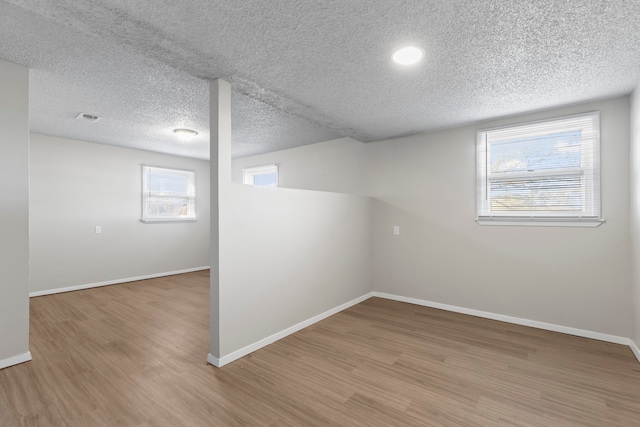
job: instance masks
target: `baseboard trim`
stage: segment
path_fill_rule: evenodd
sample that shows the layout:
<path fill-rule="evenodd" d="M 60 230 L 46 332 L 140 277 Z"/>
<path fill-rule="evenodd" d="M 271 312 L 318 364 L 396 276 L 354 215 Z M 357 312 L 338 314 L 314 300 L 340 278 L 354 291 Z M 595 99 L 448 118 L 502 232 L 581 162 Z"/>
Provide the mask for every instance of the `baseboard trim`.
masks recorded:
<path fill-rule="evenodd" d="M 378 292 L 373 292 L 373 296 L 386 299 L 409 303 L 454 312 L 515 324 L 577 336 L 594 339 L 607 342 L 626 345 L 630 345 L 631 340 L 628 338 L 596 332 L 553 324 L 521 318 L 503 315 L 456 306 L 450 305 L 419 299 Z M 639 353 L 635 353 L 637 358 Z"/>
<path fill-rule="evenodd" d="M 292 326 L 240 349 L 222 357 L 218 358 L 209 353 L 207 358 L 207 362 L 214 366 L 220 368 L 247 355 L 272 343 L 301 330 L 311 325 L 327 318 L 337 313 L 362 302 L 372 297 L 373 293 L 371 292 L 362 296 L 347 302 L 327 311 Z"/>
<path fill-rule="evenodd" d="M 210 353 L 209 353 L 207 358 L 207 362 L 212 365 L 218 368 L 222 367 L 221 363 L 221 359 L 215 357 Z"/>
<path fill-rule="evenodd" d="M 42 291 L 30 292 L 29 297 L 35 297 L 73 291 L 118 284 L 155 278 L 181 274 L 211 269 L 208 265 L 207 266 L 199 267 L 180 270 L 147 275 L 100 282 L 54 289 Z"/>
<path fill-rule="evenodd" d="M 27 362 L 32 360 L 31 352 L 27 352 L 10 358 L 0 360 L 0 369 L 2 369 L 22 363 Z"/>
<path fill-rule="evenodd" d="M 629 339 L 629 346 L 634 354 L 638 361 L 639 363 L 640 361 L 640 350 L 633 340 Z"/>

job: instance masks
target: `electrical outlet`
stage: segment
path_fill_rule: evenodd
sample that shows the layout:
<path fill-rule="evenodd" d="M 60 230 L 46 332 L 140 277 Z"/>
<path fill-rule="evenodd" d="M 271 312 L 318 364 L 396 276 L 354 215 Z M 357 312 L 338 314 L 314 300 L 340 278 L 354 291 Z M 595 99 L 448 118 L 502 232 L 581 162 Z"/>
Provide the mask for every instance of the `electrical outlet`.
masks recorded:
<path fill-rule="evenodd" d="M 393 229 L 393 234 L 397 236 L 400 235 L 400 227 L 398 226 L 394 226 Z"/>
<path fill-rule="evenodd" d="M 101 226 L 95 226 L 95 233 L 97 234 L 101 234 L 102 230 L 101 231 Z"/>

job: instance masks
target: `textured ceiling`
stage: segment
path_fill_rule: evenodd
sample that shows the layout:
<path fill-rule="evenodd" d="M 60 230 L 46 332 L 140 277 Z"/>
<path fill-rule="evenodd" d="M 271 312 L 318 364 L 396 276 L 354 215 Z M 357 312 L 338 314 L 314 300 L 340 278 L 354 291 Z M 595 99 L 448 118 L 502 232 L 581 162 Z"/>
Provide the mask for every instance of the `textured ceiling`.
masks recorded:
<path fill-rule="evenodd" d="M 388 0 L 384 1 L 340 0 L 213 1 L 209 0 L 83 0 L 0 0 L 0 58 L 31 67 L 31 127 L 34 132 L 200 158 L 208 158 L 208 80 L 223 78 L 233 84 L 233 156 L 240 157 L 346 136 L 366 142 L 562 105 L 628 94 L 640 80 L 640 0 L 586 1 L 542 1 Z M 389 61 L 393 49 L 408 44 L 420 45 L 426 52 L 425 62 L 403 70 Z M 178 127 L 194 128 L 200 134 L 189 144 L 178 143 L 171 130 Z M 75 120 L 80 111 L 103 116 L 96 124 Z"/>

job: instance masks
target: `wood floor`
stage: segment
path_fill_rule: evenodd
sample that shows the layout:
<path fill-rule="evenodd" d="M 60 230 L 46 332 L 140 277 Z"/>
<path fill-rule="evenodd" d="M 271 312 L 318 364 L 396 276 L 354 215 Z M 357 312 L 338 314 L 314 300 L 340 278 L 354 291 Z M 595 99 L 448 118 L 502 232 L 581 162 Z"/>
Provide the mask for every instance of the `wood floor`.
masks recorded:
<path fill-rule="evenodd" d="M 311 426 L 316 425 L 381 426 L 640 426 L 640 365 L 627 347 L 396 302 L 372 298 L 220 369 L 205 364 L 209 346 L 209 282 L 208 271 L 130 283 L 31 299 L 31 349 L 34 361 L 0 370 L 0 427 L 29 426 Z"/>

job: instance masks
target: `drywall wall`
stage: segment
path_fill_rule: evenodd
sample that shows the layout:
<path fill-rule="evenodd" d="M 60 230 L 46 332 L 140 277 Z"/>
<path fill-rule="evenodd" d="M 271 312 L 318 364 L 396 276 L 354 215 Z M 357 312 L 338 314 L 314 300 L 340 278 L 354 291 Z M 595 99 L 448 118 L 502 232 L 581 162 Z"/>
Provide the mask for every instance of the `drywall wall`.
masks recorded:
<path fill-rule="evenodd" d="M 629 227 L 629 97 L 612 99 L 486 122 L 475 125 L 367 144 L 353 143 L 342 144 L 337 140 L 233 161 L 233 182 L 241 182 L 241 168 L 277 162 L 286 173 L 286 180 L 281 186 L 363 194 L 375 197 L 373 216 L 373 278 L 376 291 L 499 314 L 625 337 L 629 337 L 634 312 L 636 329 L 640 331 L 640 272 L 636 281 L 635 312 L 631 304 L 631 267 Z M 475 133 L 477 129 L 573 114 L 601 110 L 602 154 L 602 204 L 606 223 L 595 229 L 585 228 L 516 227 L 482 226 L 475 223 Z M 330 158 L 346 155 L 333 174 Z M 401 235 L 393 236 L 393 225 L 401 225 Z M 333 182 L 327 181 L 326 176 L 340 177 Z M 639 114 L 632 112 L 637 128 Z M 636 211 L 640 217 L 640 205 Z"/>
<path fill-rule="evenodd" d="M 366 144 L 350 138 L 338 139 L 270 153 L 262 155 L 236 159 L 232 161 L 232 182 L 241 184 L 243 180 L 242 169 L 269 164 L 278 164 L 279 187 L 356 194 L 362 194 L 365 165 L 365 154 Z"/>
<path fill-rule="evenodd" d="M 0 369 L 30 359 L 29 348 L 29 213 L 29 92 L 28 69 L 5 61 L 0 61 L 0 126 L 0 195 L 0 269 L 0 358 Z"/>
<path fill-rule="evenodd" d="M 31 270 L 30 289 L 32 293 L 147 276 L 209 266 L 209 162 L 205 161 L 40 135 L 31 134 L 31 249 Z M 141 224 L 141 168 L 143 164 L 171 168 L 194 170 L 196 174 L 197 207 L 198 221 L 191 223 L 167 223 Z M 101 226 L 102 234 L 96 234 L 94 226 Z"/>
<path fill-rule="evenodd" d="M 249 347 L 255 349 L 257 344 L 272 336 L 366 294 L 371 290 L 371 200 L 367 197 L 332 193 L 280 188 L 260 188 L 231 183 L 231 149 L 230 86 L 227 82 L 215 81 L 211 83 L 211 159 L 218 159 L 217 180 L 216 192 L 212 190 L 212 205 L 218 206 L 218 216 L 212 212 L 212 222 L 217 221 L 217 237 L 219 262 L 219 272 L 212 269 L 211 348 L 210 361 L 220 366 L 231 355 Z M 212 231 L 212 247 L 216 237 Z"/>
<path fill-rule="evenodd" d="M 633 311 L 632 334 L 631 338 L 636 345 L 640 345 L 640 85 L 632 92 L 630 104 L 631 152 L 630 158 L 631 160 L 631 186 L 630 190 L 631 206 L 631 234 L 632 244 L 631 248 L 632 278 L 632 305 Z"/>
<path fill-rule="evenodd" d="M 268 189 L 232 184 L 220 213 L 220 300 L 221 354 L 228 354 L 368 293 L 371 289 L 371 237 L 370 233 L 371 201 L 368 197 L 288 189 Z"/>
<path fill-rule="evenodd" d="M 625 337 L 630 337 L 631 313 L 629 209 L 629 97 L 614 99 L 562 108 L 432 133 L 367 144 L 367 193 L 375 197 L 373 220 L 373 290 L 381 292 Z M 580 113 L 595 110 L 601 111 L 602 210 L 606 223 L 596 228 L 502 226 L 481 226 L 476 223 L 475 133 L 477 129 Z M 394 225 L 400 226 L 400 235 L 395 237 L 391 231 Z"/>

